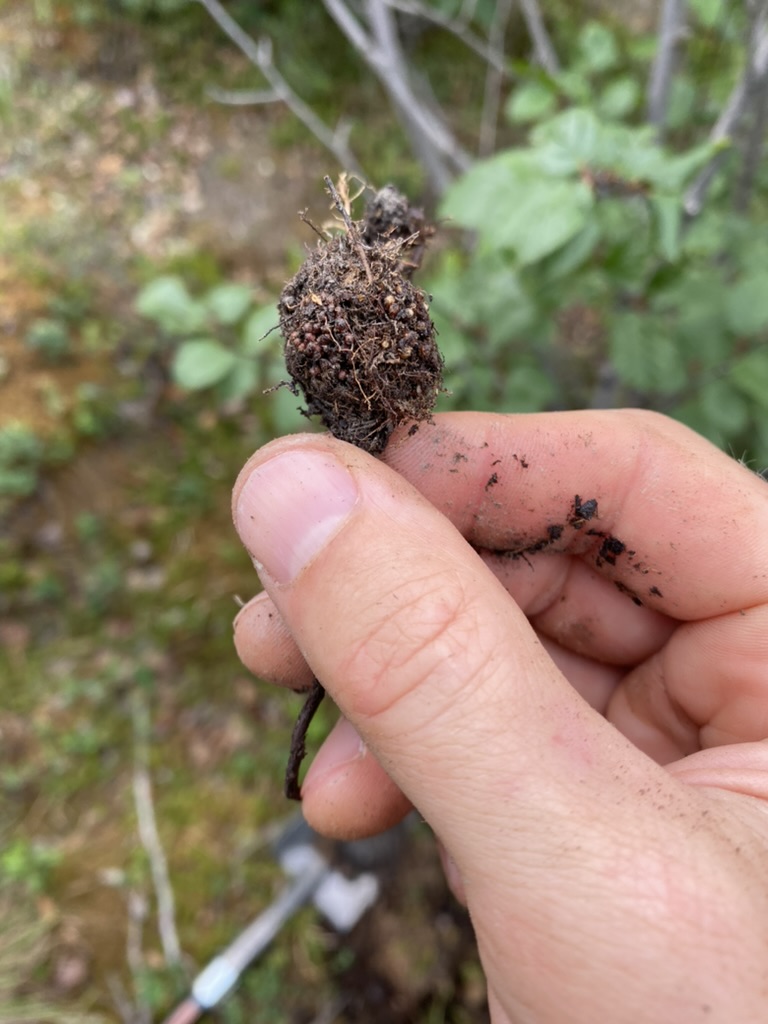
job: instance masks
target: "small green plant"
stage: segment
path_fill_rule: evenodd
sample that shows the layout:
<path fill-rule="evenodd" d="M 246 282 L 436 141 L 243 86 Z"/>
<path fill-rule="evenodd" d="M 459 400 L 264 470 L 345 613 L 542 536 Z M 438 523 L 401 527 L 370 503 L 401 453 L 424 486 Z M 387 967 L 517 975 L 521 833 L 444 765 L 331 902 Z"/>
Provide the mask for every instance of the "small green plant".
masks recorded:
<path fill-rule="evenodd" d="M 29 891 L 36 894 L 44 891 L 48 883 L 51 872 L 61 860 L 60 853 L 50 846 L 38 841 L 31 842 L 21 837 L 10 842 L 0 853 L 0 885 L 9 884 L 23 885 Z"/>
<path fill-rule="evenodd" d="M 155 322 L 166 335 L 180 339 L 173 359 L 172 370 L 175 382 L 186 390 L 195 391 L 215 389 L 217 399 L 223 402 L 241 399 L 250 395 L 258 386 L 257 358 L 261 338 L 278 321 L 274 309 L 259 309 L 254 306 L 251 288 L 234 283 L 217 285 L 198 299 L 192 296 L 181 278 L 169 274 L 152 280 L 139 294 L 136 305 L 138 312 Z"/>
<path fill-rule="evenodd" d="M 19 422 L 11 422 L 0 428 L 0 510 L 4 502 L 29 496 L 33 493 L 38 483 L 40 467 L 44 456 L 44 444 L 41 438 L 29 427 Z"/>
<path fill-rule="evenodd" d="M 282 359 L 282 338 L 277 332 L 278 320 L 276 305 L 256 305 L 251 288 L 237 283 L 225 283 L 214 286 L 199 297 L 193 297 L 182 278 L 176 275 L 164 275 L 153 280 L 141 290 L 136 301 L 136 311 L 155 323 L 175 349 L 171 366 L 173 381 L 187 392 L 208 392 L 219 410 L 239 410 L 246 400 L 261 394 L 267 388 L 279 383 L 285 371 Z M 277 431 L 296 429 L 300 419 L 296 409 L 297 402 L 288 391 L 282 391 L 270 405 L 269 413 Z M 275 345 L 267 338 L 274 331 Z"/>
<path fill-rule="evenodd" d="M 56 364 L 65 360 L 72 353 L 72 340 L 69 330 L 63 320 L 56 318 L 36 318 L 31 324 L 25 334 L 24 341 L 27 347 L 41 356 L 45 361 Z"/>

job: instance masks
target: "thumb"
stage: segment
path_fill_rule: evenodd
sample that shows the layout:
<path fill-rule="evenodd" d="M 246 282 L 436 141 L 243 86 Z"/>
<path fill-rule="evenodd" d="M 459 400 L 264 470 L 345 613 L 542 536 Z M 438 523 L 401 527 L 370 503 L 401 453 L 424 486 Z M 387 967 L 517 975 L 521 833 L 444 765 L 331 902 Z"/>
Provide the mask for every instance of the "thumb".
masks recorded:
<path fill-rule="evenodd" d="M 549 659 L 516 604 L 452 524 L 391 469 L 347 444 L 322 437 L 299 436 L 270 443 L 247 464 L 234 488 L 235 523 L 266 587 L 309 665 L 397 785 L 437 831 L 461 870 L 482 843 L 498 841 L 498 825 L 488 808 L 515 803 L 515 828 L 550 834 L 553 814 L 572 818 L 575 800 L 605 802 L 605 775 L 615 779 L 616 746 L 630 759 L 637 753 L 577 696 Z M 646 760 L 637 754 L 638 772 L 647 769 Z M 592 781 L 595 792 L 586 795 L 584 781 Z"/>

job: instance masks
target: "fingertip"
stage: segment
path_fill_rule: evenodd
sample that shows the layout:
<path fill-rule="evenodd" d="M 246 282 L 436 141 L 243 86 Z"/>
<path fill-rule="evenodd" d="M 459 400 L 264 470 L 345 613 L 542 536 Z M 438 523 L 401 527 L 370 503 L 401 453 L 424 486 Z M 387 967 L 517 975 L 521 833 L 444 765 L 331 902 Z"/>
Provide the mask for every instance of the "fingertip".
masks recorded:
<path fill-rule="evenodd" d="M 341 717 L 311 764 L 302 787 L 302 807 L 305 818 L 316 831 L 332 839 L 350 841 L 375 835 L 399 823 L 412 809 L 412 805 L 383 769 L 354 728 L 346 719 Z"/>

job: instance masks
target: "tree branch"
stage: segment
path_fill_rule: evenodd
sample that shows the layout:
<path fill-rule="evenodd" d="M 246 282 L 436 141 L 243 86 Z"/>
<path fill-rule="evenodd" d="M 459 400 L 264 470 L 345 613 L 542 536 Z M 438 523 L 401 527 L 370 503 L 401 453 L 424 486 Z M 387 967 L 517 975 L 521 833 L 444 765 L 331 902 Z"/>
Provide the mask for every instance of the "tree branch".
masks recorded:
<path fill-rule="evenodd" d="M 681 45 L 686 35 L 686 0 L 664 0 L 660 9 L 656 51 L 650 72 L 647 93 L 647 116 L 649 123 L 656 128 L 658 137 L 662 136 L 668 110 L 671 86 L 678 64 Z"/>
<path fill-rule="evenodd" d="M 545 25 L 542 13 L 537 0 L 520 0 L 521 11 L 534 47 L 534 57 L 541 67 L 552 77 L 556 76 L 560 71 L 560 63 L 552 42 Z"/>
<path fill-rule="evenodd" d="M 272 59 L 272 43 L 268 37 L 263 37 L 257 41 L 247 34 L 228 13 L 218 0 L 198 0 L 218 25 L 253 65 L 257 67 L 271 87 L 271 94 L 260 94 L 256 102 L 282 101 L 320 143 L 332 153 L 343 169 L 347 170 L 364 180 L 365 176 L 358 161 L 340 132 L 331 130 L 293 90 L 275 66 Z"/>
<path fill-rule="evenodd" d="M 702 210 L 707 193 L 727 154 L 727 149 L 756 89 L 760 88 L 768 72 L 768 3 L 764 2 L 755 17 L 750 37 L 746 66 L 741 78 L 734 87 L 724 109 L 710 132 L 709 142 L 722 147 L 702 170 L 685 194 L 683 202 L 684 210 L 688 218 L 697 217 Z"/>
<path fill-rule="evenodd" d="M 485 42 L 468 27 L 466 20 L 453 18 L 417 0 L 387 0 L 388 7 L 412 16 L 421 18 L 443 29 L 456 37 L 504 77 L 511 77 L 503 52 L 499 52 Z"/>
<path fill-rule="evenodd" d="M 480 156 L 490 155 L 495 149 L 499 112 L 504 75 L 498 68 L 498 63 L 489 63 L 486 75 L 478 143 L 478 152 Z M 513 8 L 513 0 L 498 0 L 488 37 L 488 50 L 500 58 L 499 63 L 503 64 L 504 44 L 506 31 Z"/>
<path fill-rule="evenodd" d="M 385 0 L 365 0 L 367 32 L 343 0 L 323 0 L 326 9 L 353 46 L 376 75 L 388 94 L 408 135 L 412 148 L 422 163 L 437 194 L 443 192 L 457 171 L 463 171 L 473 162 L 449 130 L 444 119 L 426 107 L 416 95 L 411 84 L 407 63 L 402 53 L 391 10 Z"/>
<path fill-rule="evenodd" d="M 181 965 L 182 955 L 175 920 L 175 902 L 169 874 L 167 861 L 158 832 L 148 767 L 149 757 L 147 739 L 149 728 L 147 708 L 137 693 L 134 697 L 133 717 L 134 729 L 134 749 L 133 789 L 139 836 L 148 859 L 157 905 L 158 930 L 166 962 L 171 966 Z"/>

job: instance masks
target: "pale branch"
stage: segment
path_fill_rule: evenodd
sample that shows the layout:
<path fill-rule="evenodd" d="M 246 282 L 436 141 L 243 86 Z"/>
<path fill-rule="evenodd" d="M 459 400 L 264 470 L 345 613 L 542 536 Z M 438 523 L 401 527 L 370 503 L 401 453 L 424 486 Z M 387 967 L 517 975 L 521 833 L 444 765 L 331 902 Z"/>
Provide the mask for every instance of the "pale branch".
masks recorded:
<path fill-rule="evenodd" d="M 423 165 L 436 192 L 441 194 L 458 171 L 462 171 L 471 165 L 471 158 L 454 137 L 440 113 L 429 109 L 416 94 L 412 86 L 407 63 L 402 53 L 391 9 L 384 0 L 366 0 L 365 11 L 367 26 L 363 26 L 343 0 L 323 0 L 327 11 L 350 42 L 377 77 L 387 92 L 409 137 L 413 149 Z"/>
<path fill-rule="evenodd" d="M 510 77 L 510 71 L 504 56 L 471 30 L 465 20 L 451 17 L 419 0 L 387 0 L 388 7 L 431 23 L 453 35 L 500 74 L 505 77 Z"/>
<path fill-rule="evenodd" d="M 149 732 L 148 714 L 144 701 L 135 693 L 133 708 L 134 750 L 133 791 L 139 837 L 148 859 L 156 900 L 158 929 L 165 959 L 169 966 L 181 965 L 182 955 L 175 920 L 175 902 L 166 857 L 159 835 L 153 801 L 148 765 L 149 757 L 147 736 Z"/>
<path fill-rule="evenodd" d="M 743 164 L 736 189 L 735 208 L 742 213 L 747 211 L 757 183 L 768 131 L 768 75 L 765 75 L 759 89 L 756 93 L 753 109 L 752 123 L 744 141 L 743 156 Z"/>
<path fill-rule="evenodd" d="M 709 142 L 720 147 L 688 189 L 683 200 L 684 210 L 688 218 L 697 217 L 702 209 L 709 189 L 727 155 L 728 147 L 740 122 L 747 111 L 753 95 L 759 90 L 768 74 L 768 3 L 764 3 L 756 15 L 751 33 L 745 70 L 733 89 L 725 106 L 710 133 Z"/>
<path fill-rule="evenodd" d="M 681 46 L 687 34 L 686 16 L 687 0 L 663 0 L 660 10 L 655 54 L 650 71 L 647 92 L 647 119 L 656 129 L 658 137 L 662 135 L 668 111 L 671 86 L 678 66 Z"/>
<path fill-rule="evenodd" d="M 547 74 L 554 77 L 560 72 L 560 62 L 544 22 L 543 16 L 537 0 L 520 0 L 520 7 L 529 34 L 533 43 L 535 59 Z"/>
<path fill-rule="evenodd" d="M 495 149 L 499 113 L 504 76 L 498 69 L 497 64 L 488 63 L 486 74 L 478 142 L 478 152 L 481 157 L 492 154 Z M 513 0 L 498 0 L 489 32 L 488 41 L 489 50 L 500 57 L 502 65 L 506 32 L 513 9 Z"/>
<path fill-rule="evenodd" d="M 360 164 L 349 147 L 343 132 L 331 130 L 290 86 L 274 64 L 272 57 L 272 43 L 268 37 L 263 37 L 257 41 L 247 34 L 229 14 L 218 0 L 198 0 L 217 24 L 253 65 L 257 67 L 272 90 L 253 102 L 265 102 L 282 101 L 320 143 L 334 155 L 340 166 L 364 179 Z"/>
<path fill-rule="evenodd" d="M 272 89 L 260 90 L 228 90 L 213 86 L 208 86 L 205 90 L 206 95 L 211 99 L 224 105 L 238 106 L 265 105 L 270 103 L 283 101 L 283 96 Z"/>

